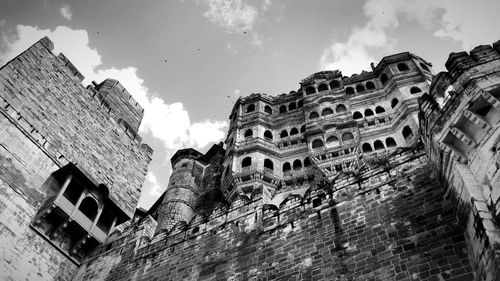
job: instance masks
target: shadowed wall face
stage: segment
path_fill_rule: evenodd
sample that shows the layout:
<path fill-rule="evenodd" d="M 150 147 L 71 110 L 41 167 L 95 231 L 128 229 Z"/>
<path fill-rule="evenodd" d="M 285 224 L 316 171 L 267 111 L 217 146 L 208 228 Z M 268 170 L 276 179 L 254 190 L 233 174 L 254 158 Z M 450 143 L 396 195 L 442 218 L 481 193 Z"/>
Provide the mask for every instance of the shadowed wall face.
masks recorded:
<path fill-rule="evenodd" d="M 226 221 L 215 218 L 205 224 L 192 226 L 186 229 L 174 231 L 170 236 L 157 236 L 135 242 L 136 238 L 121 236 L 111 238 L 116 249 L 105 251 L 90 260 L 86 268 L 81 269 L 80 280 L 90 280 L 97 277 L 125 280 L 133 276 L 135 280 L 152 280 L 156 278 L 170 280 L 448 280 L 474 280 L 467 252 L 467 247 L 462 230 L 456 222 L 452 208 L 443 200 L 444 188 L 438 184 L 426 159 L 421 157 L 387 172 L 393 176 L 390 184 L 372 185 L 371 191 L 359 193 L 356 184 L 344 188 L 344 195 L 337 194 L 335 202 L 323 197 L 319 204 L 313 204 L 317 196 L 313 195 L 302 204 L 291 204 L 289 208 L 283 206 L 278 213 L 272 215 L 255 208 L 259 203 L 252 202 L 226 211 Z M 269 221 L 280 221 L 271 228 Z M 139 232 L 146 225 L 138 225 Z"/>

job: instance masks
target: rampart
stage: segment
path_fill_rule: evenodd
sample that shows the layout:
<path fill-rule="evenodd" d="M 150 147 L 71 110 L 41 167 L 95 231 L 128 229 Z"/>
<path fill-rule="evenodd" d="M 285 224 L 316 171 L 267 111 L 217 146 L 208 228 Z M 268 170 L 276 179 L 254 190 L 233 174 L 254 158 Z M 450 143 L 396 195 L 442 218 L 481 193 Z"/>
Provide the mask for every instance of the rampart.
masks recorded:
<path fill-rule="evenodd" d="M 209 221 L 204 222 L 197 217 L 188 224 L 180 224 L 170 231 L 153 235 L 156 224 L 149 216 L 130 225 L 122 232 L 110 237 L 108 245 L 103 245 L 94 258 L 90 258 L 80 271 L 77 280 L 320 280 L 472 280 L 473 276 L 466 250 L 466 243 L 460 227 L 454 218 L 453 208 L 443 200 L 444 188 L 438 184 L 425 156 L 418 150 L 413 152 L 399 150 L 389 157 L 389 165 L 373 165 L 358 178 L 347 177 L 330 186 L 319 187 L 301 194 L 292 194 L 277 206 L 262 204 L 261 199 L 255 198 L 245 201 L 241 198 L 234 202 L 227 211 L 220 210 L 212 215 Z"/>

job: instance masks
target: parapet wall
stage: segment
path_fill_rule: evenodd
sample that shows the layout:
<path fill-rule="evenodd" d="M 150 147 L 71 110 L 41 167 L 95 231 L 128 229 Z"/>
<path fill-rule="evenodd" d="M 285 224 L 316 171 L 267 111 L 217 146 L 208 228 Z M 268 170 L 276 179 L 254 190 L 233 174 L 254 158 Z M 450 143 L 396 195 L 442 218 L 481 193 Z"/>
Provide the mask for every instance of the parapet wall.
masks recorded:
<path fill-rule="evenodd" d="M 259 204 L 255 201 L 232 206 L 227 212 L 216 214 L 206 223 L 193 223 L 187 227 L 179 227 L 167 234 L 147 235 L 138 241 L 116 233 L 110 246 L 105 245 L 81 268 L 78 280 L 307 280 L 449 280 L 472 280 L 473 276 L 466 250 L 467 246 L 462 231 L 456 222 L 451 206 L 443 200 L 444 188 L 437 183 L 425 157 L 418 154 L 404 153 L 393 159 L 395 165 L 389 169 L 377 168 L 371 170 L 357 179 L 349 178 L 333 186 L 331 194 L 325 193 L 323 188 L 305 194 L 303 198 L 292 197 L 277 210 L 270 207 L 258 208 Z"/>

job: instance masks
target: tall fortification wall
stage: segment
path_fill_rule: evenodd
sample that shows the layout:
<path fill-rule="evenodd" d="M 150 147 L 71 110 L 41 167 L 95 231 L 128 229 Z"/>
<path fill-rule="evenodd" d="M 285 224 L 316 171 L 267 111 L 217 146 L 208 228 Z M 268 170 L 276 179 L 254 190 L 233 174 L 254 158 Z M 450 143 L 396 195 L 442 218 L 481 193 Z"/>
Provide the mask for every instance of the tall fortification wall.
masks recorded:
<path fill-rule="evenodd" d="M 257 200 L 246 202 L 237 199 L 227 211 L 215 212 L 208 222 L 195 219 L 188 225 L 179 225 L 167 233 L 153 234 L 156 223 L 149 216 L 130 225 L 121 233 L 115 233 L 97 252 L 80 270 L 76 280 L 465 280 L 473 280 L 473 275 L 462 230 L 454 218 L 453 208 L 443 200 L 444 188 L 438 184 L 426 157 L 419 152 L 401 152 L 390 157 L 391 166 L 373 166 L 357 178 L 349 177 L 338 181 L 335 185 L 310 190 L 302 196 L 291 196 L 276 209 Z"/>
<path fill-rule="evenodd" d="M 64 233 L 60 239 L 55 239 L 63 228 L 82 230 L 74 225 L 77 220 L 71 217 L 62 225 L 47 230 L 44 223 L 40 228 L 33 227 L 35 218 L 43 206 L 48 212 L 53 210 L 54 197 L 58 192 L 54 174 L 70 163 L 95 185 L 104 196 L 99 202 L 100 218 L 107 216 L 107 206 L 112 206 L 120 215 L 121 220 L 132 217 L 140 195 L 140 189 L 147 173 L 147 166 L 151 159 L 152 150 L 137 137 L 120 124 L 114 112 L 100 102 L 93 88 L 86 89 L 81 83 L 83 77 L 64 55 L 55 56 L 52 52 L 53 46 L 49 38 L 43 38 L 0 69 L 0 257 L 0 280 L 70 280 L 79 265 L 78 259 L 69 253 L 72 246 L 75 253 L 88 240 L 95 241 L 81 233 Z M 97 198 L 96 191 L 89 189 L 87 197 Z M 95 223 L 91 226 L 86 230 L 95 230 Z M 54 211 L 51 216 L 59 215 Z M 83 221 L 89 220 L 81 216 Z"/>

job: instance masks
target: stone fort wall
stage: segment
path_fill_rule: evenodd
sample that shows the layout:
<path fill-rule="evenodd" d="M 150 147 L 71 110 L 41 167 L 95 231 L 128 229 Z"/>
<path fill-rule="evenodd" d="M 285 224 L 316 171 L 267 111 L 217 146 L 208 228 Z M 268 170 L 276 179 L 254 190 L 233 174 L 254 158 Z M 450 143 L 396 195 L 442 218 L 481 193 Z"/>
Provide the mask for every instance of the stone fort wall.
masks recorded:
<path fill-rule="evenodd" d="M 463 231 L 456 221 L 452 206 L 443 201 L 444 187 L 438 184 L 426 157 L 420 151 L 410 152 L 400 151 L 389 158 L 393 166 L 389 169 L 373 166 L 362 174 L 360 178 L 344 178 L 332 186 L 311 190 L 302 196 L 288 198 L 277 210 L 257 200 L 246 202 L 237 199 L 227 211 L 215 212 L 208 222 L 195 219 L 188 225 L 179 225 L 170 231 L 153 235 L 157 223 L 149 216 L 136 220 L 120 233 L 115 233 L 97 252 L 80 270 L 75 280 L 470 280 L 474 279 Z"/>
<path fill-rule="evenodd" d="M 109 197 L 122 211 L 126 216 L 131 217 L 136 207 L 152 153 L 151 147 L 141 143 L 141 139 L 122 126 L 112 104 L 105 107 L 92 87 L 86 88 L 81 84 L 83 77 L 63 55 L 56 56 L 52 53 L 53 43 L 47 38 L 43 38 L 17 57 L 0 68 L 0 258 L 0 280 L 70 280 L 80 263 L 67 253 L 67 245 L 59 241 L 48 239 L 46 234 L 32 227 L 35 216 L 46 200 L 58 193 L 50 183 L 51 174 L 71 162 L 96 184 L 106 185 L 109 190 Z"/>

